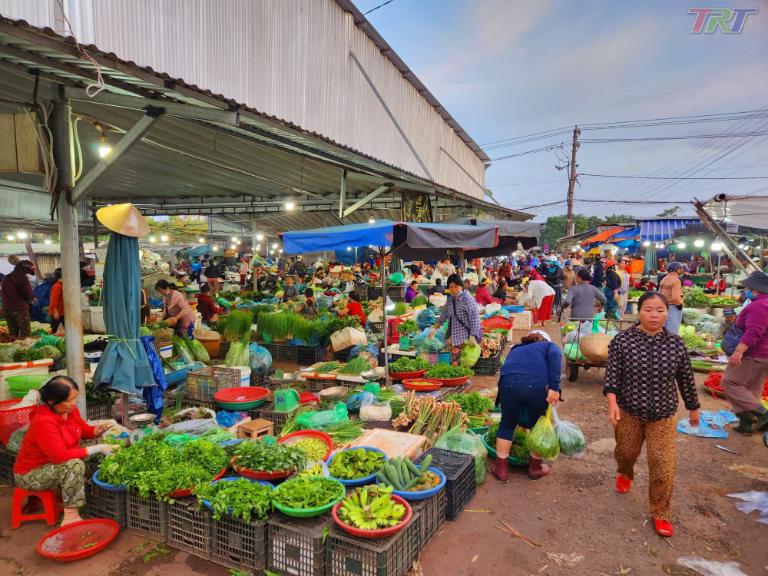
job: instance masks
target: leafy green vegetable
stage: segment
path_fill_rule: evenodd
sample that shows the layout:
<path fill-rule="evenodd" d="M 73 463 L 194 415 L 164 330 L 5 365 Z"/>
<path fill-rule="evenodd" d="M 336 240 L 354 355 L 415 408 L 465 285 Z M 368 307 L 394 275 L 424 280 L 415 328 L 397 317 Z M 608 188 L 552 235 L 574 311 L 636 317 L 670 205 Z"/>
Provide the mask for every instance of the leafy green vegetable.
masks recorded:
<path fill-rule="evenodd" d="M 272 472 L 291 470 L 303 470 L 307 461 L 305 453 L 299 448 L 282 444 L 267 445 L 265 442 L 246 440 L 235 447 L 234 454 L 237 459 L 235 464 L 253 471 Z"/>
<path fill-rule="evenodd" d="M 692 288 L 685 291 L 684 296 L 684 306 L 688 308 L 705 308 L 710 306 L 710 298 L 699 288 Z"/>
<path fill-rule="evenodd" d="M 228 315 L 221 330 L 223 339 L 229 342 L 233 342 L 241 340 L 243 336 L 250 333 L 254 318 L 253 312 L 244 310 L 233 310 Z"/>
<path fill-rule="evenodd" d="M 417 296 L 416 296 L 412 302 L 411 301 L 411 306 L 413 307 L 424 306 L 428 305 L 428 299 L 425 295 L 421 294 Z"/>
<path fill-rule="evenodd" d="M 471 369 L 460 366 L 454 366 L 442 363 L 438 363 L 430 367 L 425 374 L 425 377 L 429 378 L 446 379 L 457 378 L 465 376 L 471 376 L 475 374 Z"/>
<path fill-rule="evenodd" d="M 365 358 L 357 357 L 346 363 L 343 367 L 338 370 L 338 374 L 358 375 L 364 372 L 372 370 L 372 368 L 369 362 Z"/>
<path fill-rule="evenodd" d="M 315 369 L 315 372 L 322 374 L 331 372 L 337 369 L 340 365 L 338 362 L 333 361 L 327 362 L 322 364 Z"/>
<path fill-rule="evenodd" d="M 401 373 L 413 372 L 427 369 L 431 366 L 428 361 L 420 357 L 413 357 L 401 356 L 399 359 L 389 365 L 390 372 Z"/>
<path fill-rule="evenodd" d="M 399 301 L 394 304 L 396 305 L 395 306 L 393 312 L 394 317 L 395 316 L 401 316 L 407 313 L 407 305 L 404 301 Z"/>
<path fill-rule="evenodd" d="M 173 336 L 172 338 L 174 354 L 178 356 L 185 364 L 191 364 L 195 362 L 194 356 L 188 347 L 186 342 L 181 338 L 177 336 Z"/>
<path fill-rule="evenodd" d="M 274 492 L 274 501 L 286 507 L 301 509 L 305 509 L 321 507 L 336 501 L 344 495 L 344 486 L 337 481 L 328 478 L 315 476 L 302 476 L 292 478 L 280 484 Z"/>
<path fill-rule="evenodd" d="M 203 362 L 207 364 L 210 363 L 210 357 L 208 353 L 203 344 L 199 341 L 195 339 L 185 339 L 188 348 L 196 360 Z"/>
<path fill-rule="evenodd" d="M 476 392 L 472 392 L 461 394 L 450 394 L 445 397 L 445 401 L 450 401 L 457 402 L 465 413 L 470 416 L 480 415 L 488 412 L 492 410 L 494 406 L 493 400 Z"/>
<path fill-rule="evenodd" d="M 272 489 L 267 486 L 241 478 L 230 481 L 223 481 L 198 485 L 194 491 L 199 501 L 208 500 L 212 507 L 214 520 L 219 520 L 224 516 L 228 516 L 248 522 L 252 520 L 266 520 L 272 508 Z"/>
<path fill-rule="evenodd" d="M 330 435 L 333 440 L 335 445 L 339 446 L 348 443 L 362 435 L 362 428 L 359 420 L 346 420 L 329 425 L 324 431 Z"/>
<path fill-rule="evenodd" d="M 399 324 L 397 327 L 399 334 L 404 335 L 409 335 L 418 332 L 418 327 L 415 320 L 409 319 Z"/>
<path fill-rule="evenodd" d="M 362 478 L 377 472 L 384 462 L 384 456 L 379 452 L 358 448 L 344 451 L 337 453 L 333 458 L 330 468 L 330 472 L 333 477 L 348 480 Z"/>
<path fill-rule="evenodd" d="M 531 452 L 544 459 L 555 459 L 559 454 L 560 450 L 559 441 L 550 418 L 550 408 L 548 408 L 546 414 L 540 417 L 530 434 L 530 446 Z"/>

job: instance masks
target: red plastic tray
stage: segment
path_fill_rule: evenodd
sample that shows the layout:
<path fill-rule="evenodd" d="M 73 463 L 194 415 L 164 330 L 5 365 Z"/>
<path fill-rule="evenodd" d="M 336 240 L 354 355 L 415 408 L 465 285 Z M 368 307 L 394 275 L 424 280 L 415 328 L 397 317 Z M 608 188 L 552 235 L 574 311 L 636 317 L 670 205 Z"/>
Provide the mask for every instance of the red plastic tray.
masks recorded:
<path fill-rule="evenodd" d="M 491 331 L 495 329 L 502 329 L 511 330 L 513 326 L 513 319 L 504 318 L 503 316 L 492 316 L 492 317 L 485 319 L 481 321 L 481 326 L 483 331 Z"/>
<path fill-rule="evenodd" d="M 284 479 L 293 473 L 293 469 L 282 471 L 271 472 L 261 471 L 256 471 L 235 465 L 236 456 L 232 461 L 232 466 L 235 472 L 241 476 L 255 480 L 262 480 L 271 481 Z"/>
<path fill-rule="evenodd" d="M 406 514 L 399 524 L 394 526 L 376 530 L 362 530 L 346 524 L 338 516 L 337 510 L 341 507 L 343 500 L 335 505 L 332 509 L 332 516 L 334 521 L 341 529 L 354 536 L 369 539 L 373 539 L 382 538 L 394 535 L 406 526 L 410 521 L 413 515 L 412 509 L 409 503 L 398 495 L 392 494 L 391 496 L 394 501 L 405 506 L 406 510 Z"/>
<path fill-rule="evenodd" d="M 433 379 L 441 382 L 443 387 L 456 387 L 460 386 L 464 384 L 469 380 L 470 376 L 465 376 L 461 377 L 448 379 Z"/>
<path fill-rule="evenodd" d="M 426 369 L 421 370 L 410 372 L 390 372 L 390 377 L 394 380 L 401 380 L 414 379 L 422 377 L 426 371 Z"/>
<path fill-rule="evenodd" d="M 325 443 L 327 447 L 327 451 L 323 459 L 324 462 L 329 458 L 333 450 L 334 446 L 332 438 L 327 434 L 321 431 L 313 430 L 305 430 L 303 431 L 297 431 L 289 434 L 279 439 L 277 443 L 283 443 L 289 445 L 293 443 L 293 441 L 306 437 L 319 439 Z"/>
<path fill-rule="evenodd" d="M 120 531 L 120 525 L 112 519 L 98 518 L 78 521 L 56 529 L 45 534 L 37 543 L 36 550 L 39 555 L 48 559 L 61 562 L 69 562 L 84 559 L 94 555 L 107 547 L 118 535 Z"/>
<path fill-rule="evenodd" d="M 435 379 L 417 378 L 403 380 L 402 384 L 406 389 L 411 390 L 418 392 L 429 392 L 439 390 L 443 385 L 441 381 Z M 412 383 L 413 381 L 427 382 L 431 382 L 435 385 L 430 387 L 420 386 L 413 386 Z"/>
<path fill-rule="evenodd" d="M 252 386 L 246 386 L 248 387 L 227 388 L 217 391 L 214 395 L 214 400 L 222 402 L 250 402 L 264 399 L 270 394 L 270 390 L 264 387 Z"/>
<path fill-rule="evenodd" d="M 172 492 L 169 496 L 174 499 L 187 497 L 191 496 L 193 488 L 188 489 L 178 490 Z M 225 466 L 217 475 L 213 477 L 211 481 L 219 480 L 225 475 L 229 467 Z"/>

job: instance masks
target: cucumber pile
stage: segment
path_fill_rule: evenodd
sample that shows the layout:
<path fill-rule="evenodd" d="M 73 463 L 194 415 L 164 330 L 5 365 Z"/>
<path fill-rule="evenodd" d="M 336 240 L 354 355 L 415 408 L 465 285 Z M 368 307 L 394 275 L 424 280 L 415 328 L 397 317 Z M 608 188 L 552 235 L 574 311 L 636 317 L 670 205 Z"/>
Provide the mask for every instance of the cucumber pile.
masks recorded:
<path fill-rule="evenodd" d="M 433 456 L 428 454 L 419 466 L 406 457 L 400 457 L 391 459 L 385 463 L 376 475 L 379 482 L 392 486 L 395 490 L 402 491 L 417 491 L 430 489 L 438 484 L 440 480 L 434 473 L 428 470 L 430 464 Z"/>

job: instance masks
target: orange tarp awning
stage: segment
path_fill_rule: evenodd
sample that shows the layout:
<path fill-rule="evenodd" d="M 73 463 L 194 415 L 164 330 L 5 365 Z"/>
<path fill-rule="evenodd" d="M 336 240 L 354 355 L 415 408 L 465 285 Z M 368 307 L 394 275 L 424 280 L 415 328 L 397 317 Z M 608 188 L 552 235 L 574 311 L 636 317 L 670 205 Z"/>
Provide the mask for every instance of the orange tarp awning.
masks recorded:
<path fill-rule="evenodd" d="M 582 241 L 579 245 L 584 246 L 598 242 L 602 242 L 614 235 L 625 230 L 625 227 L 619 226 L 602 231 L 591 237 Z"/>

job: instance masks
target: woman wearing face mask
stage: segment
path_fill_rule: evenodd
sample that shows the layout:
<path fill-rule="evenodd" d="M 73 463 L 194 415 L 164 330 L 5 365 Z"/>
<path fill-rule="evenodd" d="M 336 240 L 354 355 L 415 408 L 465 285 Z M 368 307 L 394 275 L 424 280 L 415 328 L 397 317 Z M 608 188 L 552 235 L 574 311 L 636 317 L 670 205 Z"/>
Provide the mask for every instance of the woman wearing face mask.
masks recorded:
<path fill-rule="evenodd" d="M 24 438 L 14 466 L 14 479 L 15 485 L 26 490 L 40 491 L 54 489 L 60 490 L 64 506 L 64 517 L 62 525 L 81 520 L 78 509 L 85 504 L 84 486 L 85 464 L 83 460 L 88 456 L 99 453 L 108 455 L 115 449 L 115 445 L 99 444 L 85 448 L 79 446 L 81 439 L 92 439 L 102 435 L 112 425 L 107 423 L 92 427 L 83 420 L 76 406 L 79 388 L 73 380 L 65 376 L 55 376 L 40 388 L 40 404 L 32 413 L 29 426 Z"/>
<path fill-rule="evenodd" d="M 739 418 L 739 425 L 734 429 L 739 432 L 745 434 L 768 429 L 768 412 L 761 402 L 764 383 L 768 377 L 768 281 L 768 275 L 762 272 L 754 272 L 741 282 L 746 287 L 745 296 L 751 302 L 740 311 L 734 326 L 742 332 L 739 342 L 731 355 L 722 380 L 722 384 L 727 398 Z"/>
<path fill-rule="evenodd" d="M 446 304 L 436 324 L 432 327 L 430 336 L 434 335 L 435 331 L 446 321 L 450 322 L 449 333 L 453 349 L 453 355 L 457 356 L 462 346 L 469 340 L 473 346 L 482 339 L 482 332 L 479 314 L 476 301 L 468 291 L 464 290 L 462 278 L 457 274 L 453 274 L 448 279 L 448 289 L 449 293 Z"/>
<path fill-rule="evenodd" d="M 670 521 L 670 506 L 675 474 L 675 458 L 676 414 L 678 403 L 678 388 L 690 413 L 690 423 L 693 428 L 699 425 L 699 403 L 689 356 L 681 337 L 668 331 L 664 326 L 669 316 L 669 303 L 663 295 L 657 292 L 647 292 L 638 300 L 639 323 L 615 336 L 610 345 L 604 392 L 608 400 L 608 416 L 614 428 L 616 444 L 615 453 L 618 469 L 615 484 L 616 491 L 621 494 L 629 493 L 633 480 L 634 465 L 645 442 L 649 471 L 649 488 L 650 510 L 657 534 L 668 537 L 673 535 L 673 527 Z"/>
<path fill-rule="evenodd" d="M 191 337 L 194 330 L 195 313 L 190 306 L 185 297 L 166 280 L 161 279 L 156 283 L 155 288 L 163 297 L 163 316 L 169 326 L 174 328 L 176 335 L 183 337 L 186 336 Z"/>

